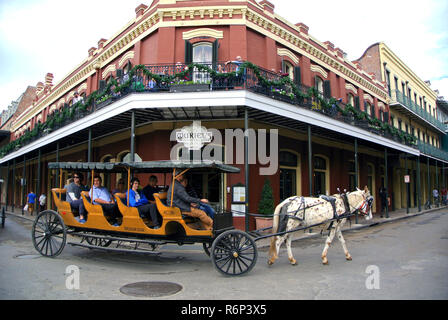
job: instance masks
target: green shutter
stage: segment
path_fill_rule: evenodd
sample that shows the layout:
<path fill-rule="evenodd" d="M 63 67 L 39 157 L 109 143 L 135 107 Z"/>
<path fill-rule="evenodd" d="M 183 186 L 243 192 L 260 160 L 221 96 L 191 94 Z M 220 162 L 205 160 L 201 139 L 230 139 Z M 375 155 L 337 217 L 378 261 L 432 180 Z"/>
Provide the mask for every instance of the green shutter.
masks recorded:
<path fill-rule="evenodd" d="M 215 70 L 217 70 L 216 66 L 217 66 L 218 61 L 219 57 L 218 55 L 219 43 L 217 39 L 213 44 L 213 58 L 212 56 L 213 68 Z"/>
<path fill-rule="evenodd" d="M 185 64 L 191 64 L 193 61 L 193 47 L 191 43 L 187 40 L 185 42 Z"/>
<path fill-rule="evenodd" d="M 294 69 L 294 80 L 295 84 L 299 87 L 301 86 L 301 68 L 298 66 L 297 65 Z"/>
<path fill-rule="evenodd" d="M 106 85 L 106 81 L 104 80 L 100 80 L 99 85 L 99 91 L 103 91 L 105 89 Z"/>
<path fill-rule="evenodd" d="M 325 98 L 330 98 L 331 96 L 331 84 L 329 80 L 325 80 L 327 81 L 324 81 L 323 86 L 324 91 L 323 93 Z"/>
<path fill-rule="evenodd" d="M 358 96 L 355 96 L 354 98 L 355 108 L 359 110 L 360 110 L 360 100 Z"/>

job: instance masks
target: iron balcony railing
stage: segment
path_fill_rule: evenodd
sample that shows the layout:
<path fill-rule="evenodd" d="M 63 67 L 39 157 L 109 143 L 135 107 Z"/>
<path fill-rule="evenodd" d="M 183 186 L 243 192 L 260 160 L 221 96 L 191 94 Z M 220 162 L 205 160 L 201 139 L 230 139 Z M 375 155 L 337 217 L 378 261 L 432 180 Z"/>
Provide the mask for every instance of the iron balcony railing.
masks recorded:
<path fill-rule="evenodd" d="M 183 64 L 147 65 L 142 69 L 137 67 L 134 72 L 116 77 L 117 84 L 108 84 L 102 83 L 100 90 L 89 97 L 84 97 L 84 102 L 71 106 L 67 105 L 47 118 L 45 123 L 38 123 L 32 131 L 27 131 L 24 136 L 0 149 L 0 157 L 19 149 L 23 146 L 90 114 L 132 93 L 213 91 L 222 90 L 246 90 L 317 112 L 330 117 L 335 120 L 344 122 L 406 145 L 417 148 L 416 144 L 405 137 L 404 133 L 399 134 L 381 127 L 384 122 L 374 121 L 370 118 L 357 118 L 350 112 L 340 112 L 348 107 L 334 99 L 325 98 L 315 90 L 302 85 L 296 85 L 293 89 L 291 83 L 281 84 L 281 79 L 286 76 L 260 68 L 245 68 L 240 74 L 234 73 L 242 65 L 221 62 L 209 64 L 200 64 L 210 68 L 205 70 Z M 190 72 L 183 73 L 183 79 L 178 75 L 186 69 Z M 301 95 L 292 94 L 296 88 Z M 208 70 L 216 71 L 220 74 L 213 74 Z M 323 99 L 327 102 L 326 106 L 322 104 Z M 194 70 L 188 70 L 189 66 Z"/>
<path fill-rule="evenodd" d="M 419 141 L 418 143 L 418 147 L 421 153 L 432 156 L 438 158 L 442 160 L 448 161 L 448 152 L 438 148 L 426 143 Z"/>
<path fill-rule="evenodd" d="M 417 104 L 409 97 L 404 94 L 398 90 L 393 90 L 391 95 L 392 100 L 397 102 L 404 106 L 418 115 L 423 119 L 430 123 L 442 131 L 446 131 L 447 127 L 445 124 L 438 120 L 438 119 L 428 112 L 422 107 Z"/>

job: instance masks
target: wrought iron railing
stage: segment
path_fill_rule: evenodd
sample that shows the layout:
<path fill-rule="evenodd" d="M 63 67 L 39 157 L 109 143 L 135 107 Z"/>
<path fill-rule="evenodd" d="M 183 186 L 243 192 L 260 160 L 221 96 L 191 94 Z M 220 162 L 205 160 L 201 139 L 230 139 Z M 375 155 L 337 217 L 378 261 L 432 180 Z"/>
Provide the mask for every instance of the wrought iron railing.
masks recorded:
<path fill-rule="evenodd" d="M 391 99 L 401 104 L 418 115 L 423 119 L 435 126 L 441 130 L 446 131 L 447 126 L 436 118 L 432 114 L 428 112 L 422 107 L 417 104 L 409 97 L 404 94 L 398 90 L 393 90 Z"/>
<path fill-rule="evenodd" d="M 293 87 L 291 82 L 280 85 L 282 77 L 286 76 L 260 68 L 243 68 L 243 72 L 235 72 L 242 68 L 240 64 L 219 62 L 220 63 L 200 64 L 208 68 L 192 67 L 182 64 L 147 65 L 131 73 L 119 76 L 116 84 L 103 87 L 93 98 L 85 97 L 84 102 L 71 106 L 66 105 L 62 110 L 56 112 L 43 124 L 39 124 L 31 131 L 26 133 L 27 137 L 19 140 L 11 147 L 0 149 L 0 157 L 18 149 L 31 142 L 38 139 L 52 131 L 59 129 L 100 109 L 132 93 L 171 92 L 188 92 L 245 89 L 281 101 L 317 112 L 337 120 L 356 126 L 392 140 L 417 148 L 413 141 L 404 138 L 405 134 L 399 134 L 386 130 L 382 126 L 383 122 L 376 121 L 369 121 L 369 118 L 356 118 L 352 113 L 340 111 L 349 107 L 334 99 L 325 98 L 311 88 L 301 85 Z M 192 71 L 181 73 L 190 67 Z M 182 73 L 183 77 L 177 76 Z M 324 106 L 322 101 L 326 102 Z"/>

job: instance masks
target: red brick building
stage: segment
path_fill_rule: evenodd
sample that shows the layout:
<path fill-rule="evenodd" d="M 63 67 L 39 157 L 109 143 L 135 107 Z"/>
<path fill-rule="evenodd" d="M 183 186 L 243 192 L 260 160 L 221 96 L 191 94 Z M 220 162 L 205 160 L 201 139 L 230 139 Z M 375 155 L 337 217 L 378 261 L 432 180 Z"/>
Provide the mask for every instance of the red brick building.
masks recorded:
<path fill-rule="evenodd" d="M 121 161 L 130 152 L 145 161 L 169 159 L 171 147 L 170 134 L 175 129 L 190 125 L 195 120 L 201 120 L 203 126 L 220 130 L 224 134 L 224 129 L 277 129 L 279 133 L 279 149 L 280 167 L 274 175 L 265 176 L 259 175 L 260 162 L 249 165 L 249 211 L 257 212 L 264 180 L 270 179 L 276 204 L 288 196 L 299 194 L 336 193 L 336 189 L 369 186 L 376 198 L 380 185 L 392 190 L 393 183 L 402 183 L 394 174 L 396 168 L 401 166 L 400 157 L 406 154 L 416 162 L 420 161 L 420 153 L 411 140 L 399 139 L 382 127 L 389 123 L 389 109 L 386 83 L 345 58 L 344 51 L 329 42 L 321 42 L 310 35 L 308 26 L 301 23 L 289 22 L 277 15 L 271 2 L 217 0 L 197 1 L 155 0 L 149 5 L 141 5 L 135 9 L 135 18 L 111 39 L 99 39 L 97 48 L 89 49 L 86 59 L 62 81 L 53 85 L 49 74 L 45 87 L 37 92 L 38 99 L 12 124 L 12 139 L 16 140 L 52 118 L 74 108 L 75 91 L 84 96 L 84 102 L 95 92 L 111 88 L 109 84 L 113 77 L 125 82 L 133 67 L 142 65 L 155 76 L 140 75 L 126 92 L 120 92 L 120 97 L 112 97 L 114 92 L 105 93 L 82 113 L 32 139 L 24 139 L 18 148 L 3 153 L 0 163 L 9 168 L 8 204 L 21 205 L 19 179 L 24 173 L 30 183 L 26 187 L 46 192 L 51 202 L 50 187 L 56 182 L 56 173 L 48 172 L 47 163 L 53 161 Z M 238 63 L 231 68 L 225 63 L 238 57 L 257 66 L 258 75 L 253 68 L 246 69 L 241 82 L 222 81 L 207 72 L 192 71 L 190 81 L 208 85 L 207 91 L 187 90 L 176 92 L 172 87 L 178 83 L 157 82 L 154 88 L 149 83 L 157 77 L 176 74 L 192 63 L 202 64 L 222 74 L 237 70 Z M 239 184 L 246 185 L 245 164 L 237 164 L 242 170 L 240 174 L 216 177 L 195 177 L 200 194 L 230 209 L 232 203 L 231 187 Z M 329 111 L 319 98 L 336 108 L 336 103 L 343 111 L 347 103 L 359 112 L 367 112 L 364 119 L 355 119 L 353 115 Z M 296 95 L 288 100 L 288 95 L 293 94 L 292 83 L 306 96 L 315 87 L 314 95 L 303 99 Z M 107 187 L 113 189 L 117 178 L 113 176 L 106 180 Z M 280 85 L 282 77 L 288 77 L 293 81 L 287 85 Z M 438 168 L 432 166 L 433 174 L 439 176 L 441 160 Z M 263 80 L 274 80 L 267 88 Z M 235 218 L 235 223 L 241 227 L 241 218 Z M 135 126 L 135 139 L 129 134 Z M 136 82 L 146 87 L 138 89 Z M 166 178 L 159 176 L 159 184 Z M 147 176 L 141 178 L 146 184 Z M 64 179 L 71 173 L 65 172 Z"/>

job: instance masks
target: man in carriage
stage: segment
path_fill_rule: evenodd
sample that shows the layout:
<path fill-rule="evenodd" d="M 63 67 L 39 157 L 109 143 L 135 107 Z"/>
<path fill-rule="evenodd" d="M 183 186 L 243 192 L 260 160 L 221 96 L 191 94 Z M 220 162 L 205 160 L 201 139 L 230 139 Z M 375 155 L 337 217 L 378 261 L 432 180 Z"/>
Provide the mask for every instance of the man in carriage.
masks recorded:
<path fill-rule="evenodd" d="M 182 214 L 188 216 L 200 219 L 202 225 L 205 230 L 212 230 L 213 225 L 213 221 L 204 211 L 199 209 L 200 205 L 208 202 L 208 200 L 191 197 L 187 192 L 185 186 L 185 178 L 183 174 L 176 173 L 177 175 L 176 179 L 174 180 L 174 184 L 170 185 L 167 196 L 167 203 L 170 204 L 171 202 L 171 197 L 173 194 L 172 201 L 173 205 L 181 210 Z"/>

